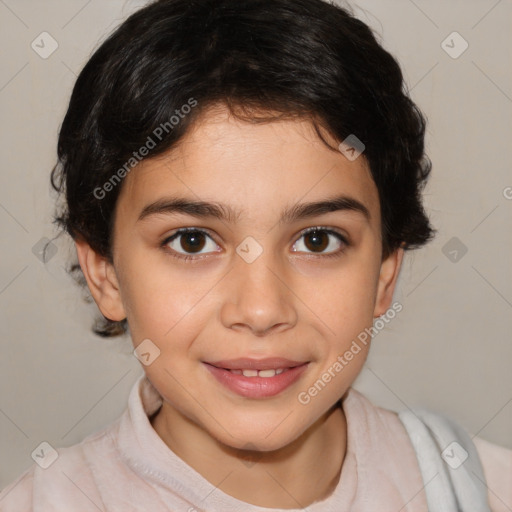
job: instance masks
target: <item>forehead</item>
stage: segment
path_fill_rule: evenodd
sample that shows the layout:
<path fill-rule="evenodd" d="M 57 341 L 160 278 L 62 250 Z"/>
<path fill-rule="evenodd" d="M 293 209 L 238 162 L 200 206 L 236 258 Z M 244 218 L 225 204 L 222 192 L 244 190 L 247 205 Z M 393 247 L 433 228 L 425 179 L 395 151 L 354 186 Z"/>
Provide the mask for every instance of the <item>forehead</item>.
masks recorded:
<path fill-rule="evenodd" d="M 204 112 L 178 144 L 170 150 L 154 158 L 148 158 L 141 162 L 126 176 L 118 201 L 118 213 L 133 220 L 149 204 L 170 195 L 198 201 L 213 201 L 230 206 L 239 216 L 253 219 L 280 212 L 283 205 L 315 201 L 342 194 L 357 200 L 367 208 L 373 221 L 380 223 L 378 192 L 371 176 L 366 159 L 362 156 L 351 162 L 342 153 L 328 148 L 318 136 L 309 120 L 282 120 L 263 123 L 251 123 L 233 118 L 225 107 L 215 107 Z M 336 149 L 338 143 L 326 131 L 322 130 L 323 137 Z"/>

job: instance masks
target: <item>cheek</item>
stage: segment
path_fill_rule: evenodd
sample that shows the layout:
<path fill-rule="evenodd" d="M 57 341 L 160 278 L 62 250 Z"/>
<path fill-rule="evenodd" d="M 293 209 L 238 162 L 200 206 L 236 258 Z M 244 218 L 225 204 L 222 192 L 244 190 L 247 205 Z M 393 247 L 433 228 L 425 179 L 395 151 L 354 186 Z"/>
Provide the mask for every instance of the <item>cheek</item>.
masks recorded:
<path fill-rule="evenodd" d="M 375 297 L 380 267 L 370 255 L 366 258 L 361 253 L 357 259 L 352 260 L 352 264 L 348 265 L 321 282 L 322 295 L 311 289 L 308 296 L 315 301 L 311 308 L 320 318 L 319 327 L 324 338 L 315 381 L 309 383 L 309 387 L 305 391 L 305 399 L 313 399 L 317 394 L 322 396 L 316 405 L 321 408 L 321 403 L 329 403 L 341 395 L 360 372 L 366 360 L 370 346 Z"/>
<path fill-rule="evenodd" d="M 195 321 L 208 301 L 204 299 L 212 285 L 206 278 L 206 273 L 193 272 L 180 270 L 176 265 L 172 266 L 166 263 L 164 258 L 157 258 L 149 263 L 147 256 L 142 259 L 133 254 L 130 259 L 120 262 L 121 276 L 120 280 L 121 294 L 133 340 L 136 345 L 143 339 L 149 338 L 159 344 L 165 345 L 168 340 L 173 339 L 175 344 L 179 339 L 186 339 L 194 334 L 193 330 L 199 323 Z"/>
<path fill-rule="evenodd" d="M 347 336 L 357 336 L 358 332 L 372 323 L 375 299 L 378 280 L 378 269 L 373 261 L 366 261 L 362 260 L 343 266 L 336 271 L 332 271 L 307 283 L 303 293 L 308 299 L 306 303 L 316 313 L 325 324 L 330 337 L 338 340 L 337 344 L 346 342 Z"/>

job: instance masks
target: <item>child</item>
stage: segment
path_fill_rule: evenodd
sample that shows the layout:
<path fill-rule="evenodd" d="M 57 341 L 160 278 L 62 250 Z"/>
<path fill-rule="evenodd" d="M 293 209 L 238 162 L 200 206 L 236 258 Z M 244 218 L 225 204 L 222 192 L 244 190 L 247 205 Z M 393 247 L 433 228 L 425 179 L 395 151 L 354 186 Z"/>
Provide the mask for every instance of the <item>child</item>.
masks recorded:
<path fill-rule="evenodd" d="M 56 220 L 75 240 L 80 269 L 105 320 L 95 331 L 107 337 L 129 332 L 144 372 L 131 391 L 127 410 L 117 421 L 74 446 L 40 454 L 42 459 L 0 494 L 1 511 L 265 511 L 269 510 L 352 511 L 504 511 L 512 508 L 512 452 L 476 438 L 473 443 L 464 430 L 442 417 L 421 410 L 396 413 L 376 407 L 351 387 L 368 356 L 372 319 L 390 320 L 402 307 L 392 299 L 404 252 L 425 245 L 434 235 L 421 203 L 421 192 L 431 169 L 424 152 L 425 119 L 405 93 L 399 65 L 377 42 L 369 28 L 343 9 L 321 0 L 157 0 L 134 14 L 96 51 L 78 77 L 58 141 L 59 162 L 51 181 L 66 201 Z"/>

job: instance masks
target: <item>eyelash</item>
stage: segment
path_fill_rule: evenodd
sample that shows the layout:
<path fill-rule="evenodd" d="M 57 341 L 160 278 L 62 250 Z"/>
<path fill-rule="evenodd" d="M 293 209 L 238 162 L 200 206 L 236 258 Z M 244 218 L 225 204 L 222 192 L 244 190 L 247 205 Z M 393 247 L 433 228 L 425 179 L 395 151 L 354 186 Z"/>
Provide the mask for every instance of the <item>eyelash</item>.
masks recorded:
<path fill-rule="evenodd" d="M 203 259 L 207 255 L 190 256 L 192 255 L 184 255 L 166 247 L 171 241 L 173 241 L 181 235 L 192 232 L 193 233 L 201 233 L 213 240 L 213 239 L 207 231 L 199 228 L 190 227 L 177 230 L 174 234 L 164 239 L 161 244 L 161 248 L 170 256 L 186 262 L 191 262 Z M 317 226 L 305 229 L 300 234 L 298 240 L 304 236 L 312 232 L 320 232 L 329 234 L 334 236 L 346 246 L 342 249 L 323 254 L 324 253 L 308 253 L 316 256 L 326 258 L 340 257 L 345 251 L 347 247 L 351 245 L 345 236 L 335 230 L 324 227 Z"/>

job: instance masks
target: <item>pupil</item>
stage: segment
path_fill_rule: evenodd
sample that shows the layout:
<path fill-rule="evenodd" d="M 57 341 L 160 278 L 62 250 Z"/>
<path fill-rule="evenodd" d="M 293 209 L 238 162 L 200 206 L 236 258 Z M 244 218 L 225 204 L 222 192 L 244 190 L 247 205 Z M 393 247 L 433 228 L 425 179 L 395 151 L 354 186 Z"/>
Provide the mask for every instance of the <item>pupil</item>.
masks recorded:
<path fill-rule="evenodd" d="M 204 235 L 199 232 L 191 232 L 185 234 L 182 238 L 182 248 L 188 252 L 197 252 L 201 250 L 204 243 Z"/>

